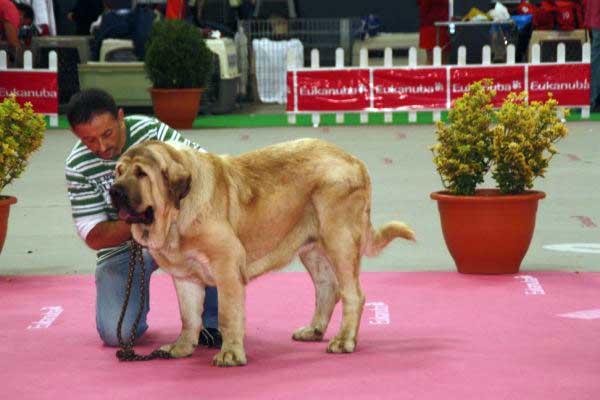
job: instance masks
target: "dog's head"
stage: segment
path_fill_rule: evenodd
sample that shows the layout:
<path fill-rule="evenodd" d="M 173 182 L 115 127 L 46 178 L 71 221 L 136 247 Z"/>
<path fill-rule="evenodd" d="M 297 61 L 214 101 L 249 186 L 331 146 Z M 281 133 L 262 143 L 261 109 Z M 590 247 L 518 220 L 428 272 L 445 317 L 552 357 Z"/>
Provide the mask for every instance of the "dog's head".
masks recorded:
<path fill-rule="evenodd" d="M 114 183 L 110 190 L 110 194 L 113 205 L 119 213 L 119 218 L 129 223 L 153 224 L 157 212 L 161 214 L 170 207 L 180 208 L 180 202 L 189 193 L 191 182 L 191 176 L 184 166 L 184 160 L 180 152 L 167 143 L 156 141 L 148 141 L 129 148 L 119 159 L 116 166 Z"/>

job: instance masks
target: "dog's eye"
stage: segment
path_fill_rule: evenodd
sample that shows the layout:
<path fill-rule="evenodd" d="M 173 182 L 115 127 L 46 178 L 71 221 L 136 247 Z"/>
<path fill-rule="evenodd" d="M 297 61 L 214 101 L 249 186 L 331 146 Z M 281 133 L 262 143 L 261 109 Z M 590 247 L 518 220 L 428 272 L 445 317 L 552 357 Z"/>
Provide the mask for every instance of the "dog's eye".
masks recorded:
<path fill-rule="evenodd" d="M 136 177 L 138 178 L 142 178 L 147 176 L 147 174 L 141 169 L 137 169 L 136 173 Z"/>

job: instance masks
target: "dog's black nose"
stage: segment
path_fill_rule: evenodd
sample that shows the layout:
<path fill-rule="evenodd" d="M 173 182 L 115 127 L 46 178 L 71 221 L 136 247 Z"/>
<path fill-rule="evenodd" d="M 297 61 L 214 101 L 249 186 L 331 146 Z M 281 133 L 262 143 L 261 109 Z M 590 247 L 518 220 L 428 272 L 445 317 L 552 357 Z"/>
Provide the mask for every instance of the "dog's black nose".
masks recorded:
<path fill-rule="evenodd" d="M 111 197 L 112 202 L 115 207 L 117 207 L 121 204 L 126 202 L 127 198 L 127 194 L 125 188 L 119 184 L 115 184 L 110 188 L 109 193 Z"/>

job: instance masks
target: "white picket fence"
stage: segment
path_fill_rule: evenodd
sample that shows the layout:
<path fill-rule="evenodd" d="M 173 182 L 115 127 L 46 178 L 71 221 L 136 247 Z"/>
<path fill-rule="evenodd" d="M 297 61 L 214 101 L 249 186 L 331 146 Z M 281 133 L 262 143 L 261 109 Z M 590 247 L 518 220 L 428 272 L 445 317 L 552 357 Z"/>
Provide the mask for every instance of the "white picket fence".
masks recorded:
<path fill-rule="evenodd" d="M 54 51 L 50 51 L 48 55 L 48 68 L 33 68 L 33 58 L 31 50 L 25 50 L 23 57 L 23 68 L 8 68 L 7 58 L 7 54 L 5 50 L 0 50 L 0 78 L 3 71 L 10 72 L 51 72 L 58 73 L 57 62 L 57 53 Z M 49 124 L 54 127 L 58 126 L 58 113 L 42 113 L 49 116 Z M 4 89 L 4 86 L 12 83 L 2 80 L 0 83 L 0 87 L 7 95 L 12 91 Z"/>
<path fill-rule="evenodd" d="M 442 53 L 440 47 L 435 47 L 433 53 L 433 65 L 418 65 L 417 58 L 417 49 L 412 46 L 409 50 L 408 65 L 394 66 L 392 49 L 388 47 L 384 51 L 384 62 L 382 68 L 403 68 L 438 67 L 467 66 L 467 47 L 461 46 L 458 50 L 457 65 L 442 64 Z M 368 50 L 364 48 L 360 49 L 359 67 L 344 66 L 344 52 L 343 48 L 337 48 L 335 55 L 335 68 L 320 68 L 319 52 L 316 48 L 311 51 L 311 63 L 309 68 L 297 68 L 293 53 L 288 53 L 288 71 L 329 70 L 356 68 L 379 68 L 369 66 Z M 492 66 L 496 67 L 504 65 L 508 66 L 521 65 L 547 65 L 553 63 L 542 63 L 540 55 L 540 44 L 534 44 L 531 49 L 531 63 L 516 63 L 516 48 L 511 44 L 506 47 L 506 63 L 491 63 L 491 47 L 487 45 L 482 48 L 482 64 L 469 64 L 469 66 Z M 559 43 L 557 47 L 557 58 L 554 64 L 566 64 L 566 47 L 564 43 Z M 582 44 L 582 58 L 581 63 L 590 63 L 591 57 L 591 47 L 589 42 Z M 295 124 L 297 115 L 306 113 L 288 111 L 288 123 Z M 319 126 L 321 113 L 311 112 L 313 126 Z M 590 106 L 581 106 L 581 117 L 587 119 L 590 115 Z M 367 123 L 370 111 L 360 111 L 360 123 Z M 392 123 L 393 111 L 384 111 L 384 123 Z M 336 123 L 340 124 L 344 122 L 345 112 L 335 112 Z M 417 121 L 417 111 L 408 111 L 408 120 L 413 123 Z M 432 112 L 434 121 L 440 121 L 442 110 L 427 111 Z M 559 107 L 558 113 L 563 115 L 565 107 Z M 528 87 L 527 81 L 525 87 Z M 379 114 L 382 112 L 373 112 Z"/>

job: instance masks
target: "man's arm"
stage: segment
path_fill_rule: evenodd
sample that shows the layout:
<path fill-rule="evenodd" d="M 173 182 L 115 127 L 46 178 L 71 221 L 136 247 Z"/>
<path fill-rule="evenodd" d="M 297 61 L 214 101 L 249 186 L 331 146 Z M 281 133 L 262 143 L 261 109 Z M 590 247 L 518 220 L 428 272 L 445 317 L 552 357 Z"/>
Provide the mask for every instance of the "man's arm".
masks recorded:
<path fill-rule="evenodd" d="M 71 205 L 72 214 L 78 234 L 91 249 L 98 250 L 121 245 L 131 238 L 130 226 L 121 220 L 110 221 L 106 211 L 106 199 L 99 189 L 92 185 L 84 175 L 74 166 L 67 161 L 66 171 L 66 181 L 68 194 Z"/>
<path fill-rule="evenodd" d="M 18 38 L 18 33 L 17 28 L 8 21 L 4 21 L 3 23 L 6 40 L 10 46 L 10 47 L 14 48 L 15 56 L 15 64 L 19 66 L 22 65 L 22 49 L 21 44 Z"/>
<path fill-rule="evenodd" d="M 95 250 L 99 250 L 105 248 L 118 246 L 131 238 L 130 225 L 123 221 L 119 220 L 115 221 L 107 221 L 101 222 L 94 226 L 85 239 L 86 244 L 91 248 Z"/>

